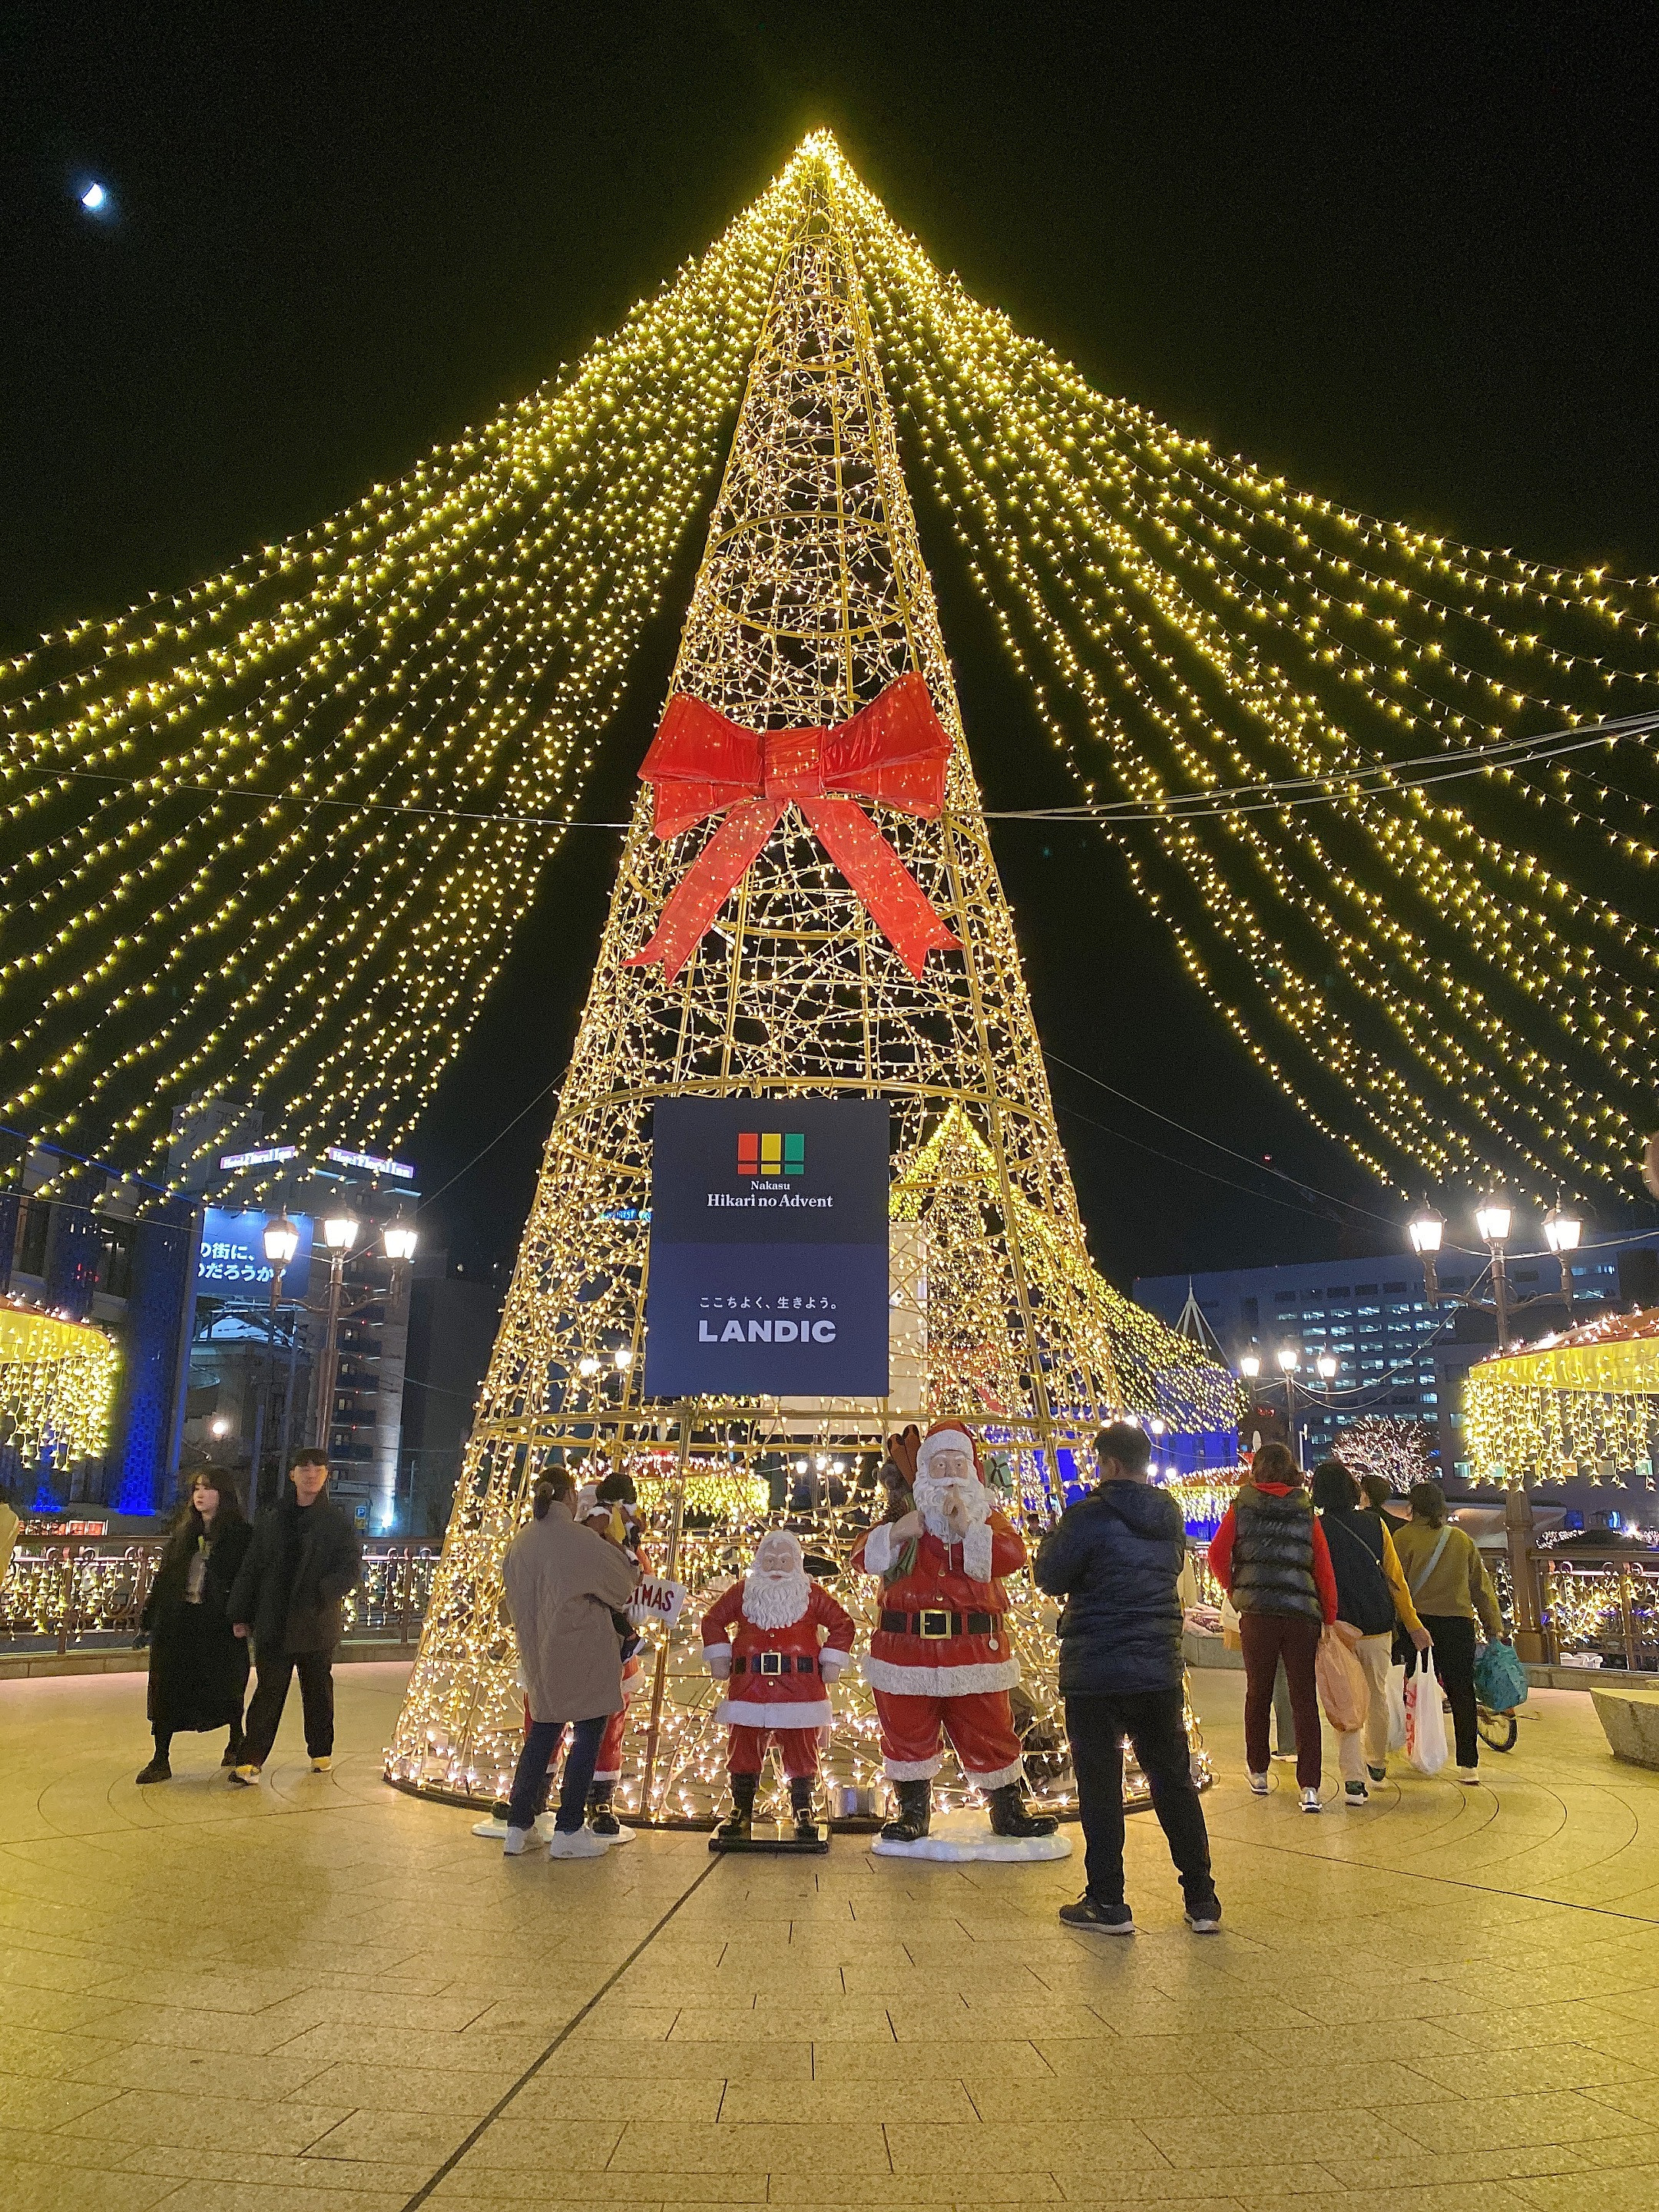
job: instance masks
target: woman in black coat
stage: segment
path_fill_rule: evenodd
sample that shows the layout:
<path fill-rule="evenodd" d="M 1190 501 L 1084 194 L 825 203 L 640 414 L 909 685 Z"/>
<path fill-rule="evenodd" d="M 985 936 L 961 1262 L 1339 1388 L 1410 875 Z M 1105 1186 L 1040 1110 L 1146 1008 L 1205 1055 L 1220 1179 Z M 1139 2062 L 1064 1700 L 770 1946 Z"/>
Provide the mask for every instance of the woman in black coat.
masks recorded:
<path fill-rule="evenodd" d="M 148 1709 L 155 1741 L 154 1757 L 136 1778 L 141 1785 L 170 1779 L 169 1747 L 173 1733 L 229 1729 L 229 1741 L 221 1764 L 234 1767 L 240 1755 L 249 1665 L 246 1642 L 235 1636 L 228 1605 L 231 1589 L 252 1536 L 228 1478 L 215 1468 L 202 1468 L 194 1475 L 189 1505 L 167 1541 L 140 1624 L 152 1636 Z"/>

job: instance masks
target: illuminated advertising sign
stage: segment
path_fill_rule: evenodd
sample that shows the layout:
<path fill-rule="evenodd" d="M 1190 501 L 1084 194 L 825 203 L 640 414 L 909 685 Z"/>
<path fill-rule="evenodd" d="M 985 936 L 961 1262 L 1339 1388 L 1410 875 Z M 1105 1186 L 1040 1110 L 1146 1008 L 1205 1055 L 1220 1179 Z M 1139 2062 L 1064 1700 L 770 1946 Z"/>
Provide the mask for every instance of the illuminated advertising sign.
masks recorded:
<path fill-rule="evenodd" d="M 889 1109 L 884 1101 L 709 1099 L 665 1100 L 654 1109 L 644 1390 L 651 1397 L 823 1395 L 884 1398 L 889 1389 Z"/>
<path fill-rule="evenodd" d="M 411 1182 L 416 1173 L 414 1165 L 392 1159 L 334 1147 L 326 1149 L 325 1156 L 328 1160 L 338 1164 Z"/>
<path fill-rule="evenodd" d="M 231 1297 L 269 1293 L 273 1270 L 264 1254 L 264 1236 L 270 1215 L 260 1211 L 234 1212 L 210 1206 L 206 1211 L 195 1283 L 198 1294 Z M 309 1216 L 294 1218 L 300 1238 L 295 1256 L 284 1271 L 286 1285 L 295 1295 L 303 1295 L 312 1249 L 313 1225 Z"/>

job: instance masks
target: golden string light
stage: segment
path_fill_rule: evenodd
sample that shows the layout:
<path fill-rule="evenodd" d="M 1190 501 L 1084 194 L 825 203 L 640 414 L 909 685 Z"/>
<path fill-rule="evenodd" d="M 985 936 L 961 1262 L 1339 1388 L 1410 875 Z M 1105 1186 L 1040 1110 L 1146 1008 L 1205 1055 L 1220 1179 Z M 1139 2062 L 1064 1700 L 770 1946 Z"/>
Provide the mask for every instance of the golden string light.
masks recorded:
<path fill-rule="evenodd" d="M 1466 1448 L 1476 1478 L 1513 1484 L 1572 1479 L 1650 1481 L 1659 1437 L 1659 1313 L 1611 1314 L 1536 1345 L 1478 1362 L 1468 1370 L 1463 1402 Z"/>
<path fill-rule="evenodd" d="M 193 1088 L 250 1079 L 300 1141 L 404 1137 L 494 975 L 545 860 L 562 838 L 741 390 L 780 253 L 809 175 L 832 194 L 908 441 L 1085 804 L 1132 805 L 1147 818 L 1107 826 L 1137 893 L 1169 926 L 1187 971 L 1252 1055 L 1316 1121 L 1387 1180 L 1489 1176 L 1589 1196 L 1626 1176 L 1631 1127 L 1644 1125 L 1653 1044 L 1652 746 L 1540 760 L 1505 757 L 1467 803 L 1378 769 L 1659 702 L 1657 580 L 1625 580 L 1474 547 L 1308 494 L 1107 395 L 935 269 L 819 133 L 717 243 L 541 390 L 328 521 L 178 596 L 49 638 L 1 684 L 13 921 L 0 971 L 0 1109 L 42 1133 L 153 1170 L 164 1157 L 171 1105 Z M 1176 818 L 1181 799 L 1293 775 L 1316 779 L 1338 804 Z M 390 805 L 435 810 L 413 826 Z"/>
<path fill-rule="evenodd" d="M 119 1361 L 114 1341 L 94 1324 L 72 1322 L 11 1302 L 0 1302 L 0 1425 L 5 1443 L 26 1469 L 48 1464 L 62 1471 L 101 1454 L 106 1447 Z"/>

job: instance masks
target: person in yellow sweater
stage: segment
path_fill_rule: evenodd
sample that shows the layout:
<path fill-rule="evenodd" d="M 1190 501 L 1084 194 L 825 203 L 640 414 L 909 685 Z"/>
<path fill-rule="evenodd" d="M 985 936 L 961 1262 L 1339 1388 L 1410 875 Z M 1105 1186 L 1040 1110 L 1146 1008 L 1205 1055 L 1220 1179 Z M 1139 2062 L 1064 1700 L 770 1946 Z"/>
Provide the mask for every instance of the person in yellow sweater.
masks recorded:
<path fill-rule="evenodd" d="M 1477 1620 L 1492 1641 L 1508 1641 L 1492 1583 L 1472 1537 L 1448 1521 L 1446 1498 L 1438 1483 L 1420 1480 L 1408 1492 L 1412 1519 L 1395 1531 L 1395 1543 L 1418 1614 L 1433 1642 L 1435 1665 L 1453 1712 L 1458 1781 L 1470 1786 L 1478 1784 L 1479 1745 L 1474 1676 Z"/>
<path fill-rule="evenodd" d="M 1368 1801 L 1367 1778 L 1380 1782 L 1385 1776 L 1389 1733 L 1388 1683 L 1396 1622 L 1406 1630 L 1419 1650 L 1427 1648 L 1431 1640 L 1416 1612 L 1389 1530 L 1376 1516 L 1359 1509 L 1360 1489 L 1350 1470 L 1336 1459 L 1327 1459 L 1315 1468 L 1310 1486 L 1314 1504 L 1320 1512 L 1339 1591 L 1338 1623 L 1359 1632 L 1352 1645 L 1367 1681 L 1370 1698 L 1364 1730 L 1338 1735 L 1345 1804 L 1356 1807 Z"/>

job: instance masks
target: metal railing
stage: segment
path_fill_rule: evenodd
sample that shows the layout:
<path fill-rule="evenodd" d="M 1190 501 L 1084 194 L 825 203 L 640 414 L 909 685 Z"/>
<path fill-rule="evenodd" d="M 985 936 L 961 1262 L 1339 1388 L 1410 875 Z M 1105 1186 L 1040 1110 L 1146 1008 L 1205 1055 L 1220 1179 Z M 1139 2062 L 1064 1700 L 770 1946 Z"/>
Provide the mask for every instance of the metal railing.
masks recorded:
<path fill-rule="evenodd" d="M 42 1647 L 53 1641 L 59 1655 L 97 1641 L 106 1648 L 137 1636 L 145 1604 L 164 1546 L 160 1539 L 123 1543 L 106 1539 L 40 1542 L 24 1539 L 16 1543 L 0 1591 L 0 1650 Z M 440 1552 L 436 1545 L 384 1540 L 364 1546 L 364 1581 L 342 1607 L 345 1638 L 393 1642 L 411 1648 L 424 1620 Z"/>

